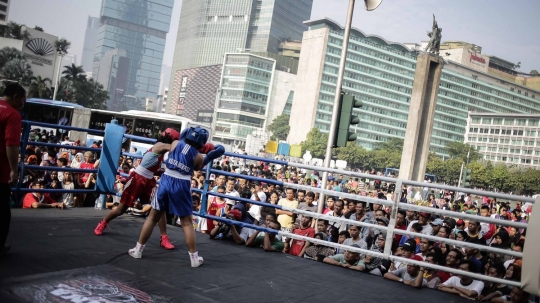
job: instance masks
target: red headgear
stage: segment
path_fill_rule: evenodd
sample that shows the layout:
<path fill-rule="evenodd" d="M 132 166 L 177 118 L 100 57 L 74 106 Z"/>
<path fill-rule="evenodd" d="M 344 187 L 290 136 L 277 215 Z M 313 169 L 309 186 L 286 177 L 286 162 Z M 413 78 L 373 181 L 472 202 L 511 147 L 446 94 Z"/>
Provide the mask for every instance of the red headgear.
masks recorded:
<path fill-rule="evenodd" d="M 165 137 L 167 134 L 174 140 L 172 141 L 179 140 L 180 137 L 180 133 L 174 129 L 170 128 L 168 128 L 162 132 L 162 136 Z"/>

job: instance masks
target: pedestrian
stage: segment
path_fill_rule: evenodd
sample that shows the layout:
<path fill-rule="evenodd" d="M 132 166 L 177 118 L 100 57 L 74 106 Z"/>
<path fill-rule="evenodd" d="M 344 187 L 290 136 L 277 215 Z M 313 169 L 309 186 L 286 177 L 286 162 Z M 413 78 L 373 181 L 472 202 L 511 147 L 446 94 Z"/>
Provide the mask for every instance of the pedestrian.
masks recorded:
<path fill-rule="evenodd" d="M 11 207 L 10 203 L 11 193 L 11 187 L 17 183 L 19 175 L 18 170 L 18 165 L 19 149 L 21 137 L 22 119 L 20 112 L 22 109 L 26 100 L 26 91 L 20 84 L 16 83 L 7 86 L 4 91 L 2 99 L 0 101 L 0 143 L 0 175 L 0 257 L 9 251 L 10 246 L 5 244 L 9 231 L 11 216 Z"/>

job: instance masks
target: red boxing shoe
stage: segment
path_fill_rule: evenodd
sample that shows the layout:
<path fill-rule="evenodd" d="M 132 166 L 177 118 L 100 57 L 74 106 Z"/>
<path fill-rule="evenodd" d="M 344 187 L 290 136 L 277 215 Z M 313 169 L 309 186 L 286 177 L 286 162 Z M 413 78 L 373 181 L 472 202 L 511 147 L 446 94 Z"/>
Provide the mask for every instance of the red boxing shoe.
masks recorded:
<path fill-rule="evenodd" d="M 165 236 L 161 236 L 160 242 L 160 246 L 161 246 L 168 250 L 173 250 L 175 248 L 170 241 L 168 235 L 163 235 Z"/>

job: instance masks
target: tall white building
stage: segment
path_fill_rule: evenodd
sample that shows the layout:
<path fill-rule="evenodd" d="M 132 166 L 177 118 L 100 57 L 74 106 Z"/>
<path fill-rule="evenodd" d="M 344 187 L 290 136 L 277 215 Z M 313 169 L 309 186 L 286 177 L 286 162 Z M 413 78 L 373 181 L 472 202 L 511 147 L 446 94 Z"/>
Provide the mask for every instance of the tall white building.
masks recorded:
<path fill-rule="evenodd" d="M 8 22 L 9 20 L 8 15 L 9 17 L 9 10 L 10 2 L 15 0 L 0 0 L 0 21 Z"/>
<path fill-rule="evenodd" d="M 85 33 L 85 37 L 82 56 L 81 63 L 85 72 L 92 72 L 93 68 L 94 54 L 97 43 L 97 39 L 100 23 L 100 19 L 96 17 L 89 16 L 87 22 L 87 28 Z"/>
<path fill-rule="evenodd" d="M 479 113 L 469 113 L 465 135 L 465 143 L 475 146 L 482 155 L 485 160 L 529 167 L 540 169 L 540 114 L 525 114 Z"/>

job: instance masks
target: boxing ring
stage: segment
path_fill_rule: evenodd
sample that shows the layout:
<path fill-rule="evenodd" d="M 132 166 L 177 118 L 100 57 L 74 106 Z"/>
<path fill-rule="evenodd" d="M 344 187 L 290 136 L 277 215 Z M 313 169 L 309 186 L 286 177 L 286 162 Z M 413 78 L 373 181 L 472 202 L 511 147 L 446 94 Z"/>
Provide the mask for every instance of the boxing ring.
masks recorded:
<path fill-rule="evenodd" d="M 206 177 L 203 189 L 192 189 L 201 194 L 201 210 L 193 215 L 212 220 L 279 235 L 285 237 L 355 252 L 397 262 L 405 262 L 487 281 L 521 287 L 531 293 L 539 295 L 540 275 L 540 263 L 535 254 L 540 248 L 540 241 L 534 240 L 539 236 L 535 233 L 530 232 L 523 253 L 444 238 L 400 230 L 394 228 L 398 210 L 409 210 L 441 215 L 461 219 L 526 229 L 531 226 L 535 232 L 540 226 L 540 219 L 532 215 L 529 223 L 514 222 L 449 211 L 399 202 L 398 195 L 391 201 L 332 191 L 308 186 L 238 174 L 212 169 L 212 161 L 206 168 Z M 12 190 L 16 193 L 37 192 L 54 193 L 64 192 L 75 193 L 87 193 L 114 194 L 112 187 L 117 174 L 116 170 L 122 138 L 135 139 L 155 144 L 155 139 L 138 137 L 121 133 L 114 123 L 108 124 L 105 131 L 92 130 L 27 121 L 23 121 L 23 133 L 21 143 L 21 158 L 20 169 L 23 173 L 25 168 L 50 171 L 69 171 L 77 173 L 98 173 L 98 178 L 95 189 L 76 190 L 22 189 L 19 184 Z M 241 202 L 270 207 L 327 221 L 372 228 L 386 232 L 386 244 L 383 252 L 377 252 L 297 235 L 289 232 L 280 231 L 219 217 L 209 215 L 205 212 L 208 207 L 208 195 L 231 199 Z M 210 174 L 220 175 L 277 185 L 282 187 L 308 191 L 391 207 L 389 226 L 384 226 L 320 214 L 242 198 L 238 198 L 209 191 Z M 392 255 L 391 250 L 392 242 L 396 234 L 424 238 L 441 243 L 479 249 L 483 251 L 502 254 L 523 259 L 523 269 L 521 282 L 510 281 L 427 263 Z M 28 141 L 30 125 L 94 133 L 104 135 L 104 149 L 71 146 L 67 147 L 59 144 L 30 142 L 33 146 L 64 148 L 86 151 L 101 152 L 100 167 L 94 170 L 23 165 L 24 154 Z M 401 189 L 403 185 L 418 187 L 428 187 L 456 191 L 508 200 L 535 203 L 538 199 L 470 189 L 378 176 L 275 160 L 231 153 L 226 153 L 227 156 L 312 170 L 322 171 L 354 177 L 372 179 L 396 183 L 396 189 Z M 438 302 L 443 298 L 450 298 L 455 301 L 462 299 L 442 292 L 432 292 L 429 298 L 424 298 L 424 302 Z M 204 241 L 210 243 L 214 249 L 220 250 L 222 243 Z M 365 273 L 362 280 L 373 280 L 373 276 Z M 140 158 L 143 156 L 127 153 L 121 154 L 134 158 Z M 375 278 L 382 284 L 395 286 L 380 278 Z M 325 273 L 321 266 L 332 268 L 332 266 L 320 265 L 316 269 Z M 204 235 L 198 234 L 196 241 L 200 242 Z M 292 260 L 303 263 L 307 260 Z M 290 265 L 290 260 L 284 259 L 286 263 Z M 320 264 L 312 261 L 309 265 Z M 210 269 L 211 265 L 201 267 Z M 396 300 L 399 296 L 388 301 Z M 343 273 L 348 277 L 350 273 Z M 126 251 L 131 246 L 126 246 Z M 90 228 L 87 232 L 92 233 Z"/>

